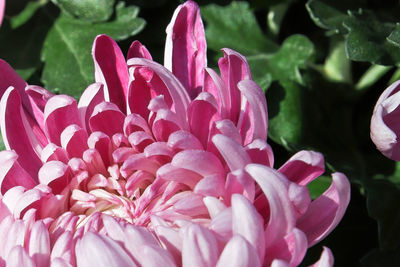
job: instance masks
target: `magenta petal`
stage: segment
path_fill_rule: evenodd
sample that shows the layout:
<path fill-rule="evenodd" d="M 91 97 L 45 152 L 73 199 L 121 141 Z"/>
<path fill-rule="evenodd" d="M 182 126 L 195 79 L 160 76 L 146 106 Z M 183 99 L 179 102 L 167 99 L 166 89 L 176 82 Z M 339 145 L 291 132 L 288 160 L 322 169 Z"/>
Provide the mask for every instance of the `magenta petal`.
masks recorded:
<path fill-rule="evenodd" d="M 111 161 L 112 161 L 112 145 L 109 136 L 108 136 L 102 132 L 92 132 L 87 141 L 87 143 L 89 148 L 95 149 L 100 153 L 102 160 L 106 166 L 109 166 Z"/>
<path fill-rule="evenodd" d="M 169 136 L 167 144 L 176 151 L 187 150 L 201 150 L 203 149 L 202 145 L 198 139 L 192 134 L 191 133 L 186 131 L 181 130 L 173 133 Z"/>
<path fill-rule="evenodd" d="M 102 102 L 96 106 L 89 120 L 90 128 L 92 132 L 100 131 L 106 134 L 110 137 L 117 133 L 123 133 L 123 128 L 125 117 L 126 117 L 119 109 L 115 104 L 108 102 Z"/>
<path fill-rule="evenodd" d="M 81 238 L 83 239 L 78 240 L 75 249 L 76 256 L 77 266 L 95 266 L 99 267 L 122 266 L 137 266 L 132 259 L 123 248 L 122 248 L 113 240 L 106 236 L 99 235 L 92 232 L 88 232 Z"/>
<path fill-rule="evenodd" d="M 241 93 L 237 86 L 238 82 L 245 79 L 252 79 L 249 66 L 245 57 L 233 50 L 225 48 L 226 49 L 222 49 L 224 57 L 219 59 L 218 63 L 221 74 L 222 79 L 228 88 L 230 102 L 229 111 L 230 114 L 229 117 L 234 123 L 237 123 L 241 109 Z"/>
<path fill-rule="evenodd" d="M 216 129 L 212 129 L 212 134 L 211 132 L 210 136 L 214 136 L 215 134 L 219 133 L 230 138 L 239 144 L 242 144 L 242 138 L 237 128 L 233 123 L 231 120 L 224 119 L 219 121 L 215 122 L 214 127 Z"/>
<path fill-rule="evenodd" d="M 33 188 L 37 184 L 35 180 L 21 167 L 17 160 L 18 158 L 17 154 L 13 151 L 9 151 L 5 150 L 0 152 L 0 166 L 2 166 L 0 174 L 0 192 L 2 196 L 10 189 L 15 186 L 22 186 L 27 189 Z"/>
<path fill-rule="evenodd" d="M 400 86 L 400 81 L 397 81 L 389 86 L 380 96 L 375 106 L 371 120 L 371 138 L 379 150 L 386 156 L 394 160 L 399 161 L 400 159 L 400 152 L 398 140 L 398 137 L 400 133 L 400 124 L 398 123 L 400 114 L 400 92 L 399 94 Z"/>
<path fill-rule="evenodd" d="M 25 92 L 25 88 L 27 84 L 17 73 L 8 63 L 1 59 L 0 60 L 0 73 L 3 75 L 0 75 L 0 98 L 1 98 L 7 89 L 11 86 L 15 88 L 20 95 L 22 104 L 26 111 L 27 111 L 30 115 L 32 110 L 29 99 Z M 0 15 L 1 13 L 1 3 L 0 5 Z"/>
<path fill-rule="evenodd" d="M 334 266 L 334 258 L 332 253 L 330 249 L 324 246 L 323 248 L 323 252 L 321 254 L 320 258 L 317 262 L 312 265 L 308 266 L 311 267 L 330 267 Z"/>
<path fill-rule="evenodd" d="M 20 266 L 29 267 L 36 267 L 35 263 L 34 262 L 29 256 L 25 250 L 20 244 L 19 246 L 15 246 L 10 252 L 8 255 L 6 262 L 7 262 L 7 267 L 22 267 Z"/>
<path fill-rule="evenodd" d="M 209 137 L 209 133 L 212 125 L 216 121 L 220 119 L 217 111 L 216 105 L 212 102 L 216 100 L 210 94 L 203 92 L 194 100 L 190 104 L 188 108 L 188 118 L 191 131 L 198 139 L 202 143 L 204 148 L 206 148 Z"/>
<path fill-rule="evenodd" d="M 172 99 L 174 104 L 173 111 L 175 111 L 183 125 L 186 125 L 186 111 L 188 106 L 190 102 L 190 98 L 188 94 L 183 86 L 177 78 L 165 68 L 159 64 L 149 60 L 141 58 L 132 58 L 128 60 L 128 65 L 131 67 L 147 67 L 161 78 L 162 82 L 165 84 Z"/>
<path fill-rule="evenodd" d="M 234 194 L 241 194 L 249 200 L 249 201 L 254 202 L 255 194 L 255 185 L 254 181 L 250 175 L 242 169 L 238 169 L 228 174 L 226 178 L 226 185 L 225 183 L 226 193 L 228 198 L 226 201 L 230 204 L 230 200 L 228 196 L 230 196 Z"/>
<path fill-rule="evenodd" d="M 197 224 L 189 224 L 189 225 L 181 229 L 180 233 L 183 239 L 182 250 L 182 266 L 205 267 L 213 267 L 217 262 L 219 253 L 218 248 L 217 241 L 214 235 L 211 231 L 204 228 Z"/>
<path fill-rule="evenodd" d="M 28 123 L 21 104 L 21 99 L 17 91 L 11 87 L 4 93 L 0 103 L 1 108 L 0 113 L 0 125 L 4 144 L 7 149 L 13 149 L 19 156 L 18 161 L 20 164 L 28 173 L 33 179 L 37 179 L 37 172 L 41 165 L 41 161 L 38 155 L 41 151 L 41 147 L 32 129 Z"/>
<path fill-rule="evenodd" d="M 194 193 L 203 195 L 204 196 L 212 196 L 217 197 L 224 196 L 225 192 L 224 184 L 224 180 L 222 176 L 220 175 L 211 175 L 203 178 L 197 183 L 194 189 Z"/>
<path fill-rule="evenodd" d="M 164 59 L 164 64 L 182 83 L 187 90 L 192 99 L 195 98 L 200 91 L 203 84 L 204 69 L 206 66 L 206 42 L 203 24 L 200 15 L 200 10 L 197 4 L 192 1 L 188 1 L 176 8 L 171 21 L 166 30 L 167 34 Z"/>
<path fill-rule="evenodd" d="M 248 108 L 245 108 L 243 112 L 240 115 L 238 123 L 238 127 L 243 139 L 244 146 L 245 145 L 249 144 L 252 140 L 257 139 L 266 140 L 267 138 L 268 121 L 267 106 L 264 95 L 264 93 L 262 90 L 254 81 L 245 79 L 241 81 L 237 84 L 238 88 L 248 103 Z"/>
<path fill-rule="evenodd" d="M 65 95 L 56 95 L 50 98 L 46 104 L 44 112 L 45 126 L 45 131 L 47 138 L 48 136 L 49 141 L 59 146 L 61 145 L 61 134 L 67 126 L 74 124 L 81 126 L 78 110 L 77 104 L 75 99 L 69 96 Z"/>
<path fill-rule="evenodd" d="M 41 158 L 42 162 L 55 161 L 60 161 L 66 163 L 68 163 L 68 156 L 65 150 L 62 148 L 52 143 L 50 143 L 44 147 L 41 154 Z"/>
<path fill-rule="evenodd" d="M 234 194 L 231 201 L 232 203 L 232 220 L 233 224 L 232 227 L 233 235 L 240 235 L 246 239 L 253 247 L 257 251 L 260 262 L 264 262 L 265 250 L 264 223 L 263 219 L 249 200 L 242 196 L 238 194 Z"/>
<path fill-rule="evenodd" d="M 325 170 L 325 165 L 323 155 L 320 153 L 312 151 L 300 151 L 291 157 L 279 170 L 283 174 L 290 180 L 300 185 L 304 186 L 308 184 L 313 180 L 323 174 Z"/>
<path fill-rule="evenodd" d="M 240 235 L 234 235 L 225 246 L 224 250 L 223 250 L 217 263 L 216 267 L 223 267 L 227 266 L 234 267 L 247 267 L 249 266 L 260 267 L 261 265 L 257 252 L 253 246 L 244 238 Z"/>
<path fill-rule="evenodd" d="M 180 167 L 176 167 L 170 164 L 165 164 L 157 170 L 157 177 L 167 180 L 185 184 L 191 188 L 193 188 L 202 177 L 197 173 Z"/>
<path fill-rule="evenodd" d="M 94 83 L 94 84 L 89 85 L 85 90 L 81 96 L 79 101 L 78 106 L 81 122 L 85 129 L 89 132 L 90 130 L 89 121 L 90 117 L 93 113 L 94 110 L 97 105 L 105 101 L 104 94 L 104 88 L 102 84 L 98 83 Z"/>
<path fill-rule="evenodd" d="M 87 132 L 77 125 L 68 125 L 61 134 L 61 144 L 62 146 L 68 154 L 69 158 L 78 157 L 78 158 L 82 157 L 84 151 L 88 148 L 87 143 L 87 141 L 88 137 Z"/>
<path fill-rule="evenodd" d="M 205 68 L 204 83 L 203 91 L 212 94 L 215 98 L 217 102 L 219 112 L 224 120 L 229 117 L 230 101 L 230 97 L 229 92 L 225 84 L 220 77 L 217 72 L 210 68 Z"/>
<path fill-rule="evenodd" d="M 69 166 L 59 161 L 52 161 L 45 163 L 39 171 L 39 182 L 42 184 L 47 185 L 51 188 L 54 194 L 60 193 L 68 184 L 71 178 L 71 175 Z"/>
<path fill-rule="evenodd" d="M 294 228 L 296 221 L 296 214 L 288 195 L 288 187 L 289 183 L 284 176 L 275 170 L 265 166 L 256 164 L 250 164 L 245 167 L 245 169 L 259 185 L 268 201 L 270 212 L 270 218 L 267 227 L 265 231 L 267 248 L 282 238 Z"/>
<path fill-rule="evenodd" d="M 126 99 L 128 88 L 129 76 L 125 58 L 117 44 L 113 39 L 108 36 L 103 34 L 97 36 L 94 42 L 92 52 L 95 68 L 95 76 L 96 82 L 101 82 L 104 86 L 105 99 L 117 105 L 122 112 L 126 113 Z"/>
<path fill-rule="evenodd" d="M 41 87 L 32 85 L 28 85 L 25 89 L 25 91 L 29 98 L 31 103 L 32 111 L 31 115 L 33 119 L 37 122 L 37 123 L 43 132 L 44 130 L 44 109 L 47 102 L 54 94 Z"/>
<path fill-rule="evenodd" d="M 350 184 L 346 176 L 341 173 L 332 173 L 332 184 L 323 194 L 311 203 L 306 213 L 301 217 L 299 219 L 296 226 L 306 234 L 310 246 L 311 246 L 317 243 L 330 233 L 338 224 L 343 217 L 350 200 Z"/>
<path fill-rule="evenodd" d="M 152 60 L 152 58 L 149 52 L 146 47 L 139 42 L 140 41 L 134 40 L 136 41 L 133 41 L 128 51 L 127 58 L 127 60 L 131 58 L 137 57 L 141 58 L 145 58 L 151 60 Z"/>
<path fill-rule="evenodd" d="M 151 86 L 148 81 L 149 77 L 147 77 L 152 75 L 151 71 L 147 70 L 147 68 L 142 68 L 138 67 L 133 70 L 131 74 L 131 78 L 128 89 L 128 101 L 127 101 L 129 112 L 138 114 L 144 118 L 148 118 L 149 114 L 149 110 L 147 107 L 151 99 Z"/>

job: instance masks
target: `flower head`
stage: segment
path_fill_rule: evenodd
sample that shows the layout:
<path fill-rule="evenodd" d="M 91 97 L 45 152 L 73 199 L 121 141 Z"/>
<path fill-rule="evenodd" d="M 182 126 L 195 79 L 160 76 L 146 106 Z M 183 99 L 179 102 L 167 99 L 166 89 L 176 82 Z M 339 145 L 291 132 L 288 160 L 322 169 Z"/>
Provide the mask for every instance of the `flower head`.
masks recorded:
<path fill-rule="evenodd" d="M 272 150 L 266 141 L 268 121 L 266 101 L 262 90 L 252 79 L 250 69 L 245 58 L 233 50 L 223 49 L 223 57 L 218 61 L 220 74 L 206 66 L 206 41 L 198 6 L 189 0 L 178 7 L 167 30 L 164 66 L 154 62 L 146 48 L 136 40 L 131 46 L 126 60 L 115 41 L 105 35 L 96 37 L 93 47 L 96 83 L 87 88 L 78 102 L 66 95 L 54 95 L 42 88 L 26 84 L 4 61 L 0 61 L 0 89 L 4 92 L 0 103 L 1 129 L 7 150 L 0 153 L 0 234 L 6 242 L 0 243 L 0 263 L 28 266 L 248 266 L 296 266 L 301 262 L 308 248 L 329 234 L 340 221 L 349 202 L 349 182 L 341 172 L 333 174 L 332 184 L 323 195 L 311 202 L 306 185 L 324 172 L 324 160 L 320 153 L 309 151 L 300 151 L 277 170 L 273 168 L 274 160 Z M 325 249 L 318 264 L 332 265 L 333 257 L 329 249 Z"/>

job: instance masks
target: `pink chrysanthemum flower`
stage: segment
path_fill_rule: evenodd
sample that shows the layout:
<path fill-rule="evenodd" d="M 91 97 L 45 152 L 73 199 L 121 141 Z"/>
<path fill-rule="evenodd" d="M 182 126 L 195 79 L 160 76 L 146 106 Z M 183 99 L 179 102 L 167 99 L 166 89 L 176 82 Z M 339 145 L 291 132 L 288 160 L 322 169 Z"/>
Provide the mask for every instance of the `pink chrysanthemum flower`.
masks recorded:
<path fill-rule="evenodd" d="M 71 96 L 54 95 L 40 87 L 27 85 L 4 60 L 0 62 L 0 89 L 3 95 L 0 103 L 1 129 L 7 150 L 0 153 L 0 266 L 278 266 L 296 266 L 301 262 L 308 248 L 318 242 L 333 230 L 343 216 L 351 195 L 348 179 L 341 173 L 333 174 L 332 184 L 323 195 L 311 202 L 306 185 L 324 172 L 324 161 L 321 154 L 309 151 L 300 151 L 277 170 L 273 169 L 273 153 L 267 142 L 267 107 L 263 91 L 252 79 L 246 59 L 234 50 L 223 49 L 224 56 L 219 61 L 220 76 L 213 70 L 206 67 L 206 43 L 198 6 L 189 0 L 177 9 L 168 28 L 164 67 L 153 61 L 147 49 L 136 40 L 130 47 L 126 61 L 115 41 L 104 35 L 97 36 L 93 46 L 96 82 L 86 89 L 78 103 Z M 326 247 L 315 266 L 332 266 L 334 257 Z"/>

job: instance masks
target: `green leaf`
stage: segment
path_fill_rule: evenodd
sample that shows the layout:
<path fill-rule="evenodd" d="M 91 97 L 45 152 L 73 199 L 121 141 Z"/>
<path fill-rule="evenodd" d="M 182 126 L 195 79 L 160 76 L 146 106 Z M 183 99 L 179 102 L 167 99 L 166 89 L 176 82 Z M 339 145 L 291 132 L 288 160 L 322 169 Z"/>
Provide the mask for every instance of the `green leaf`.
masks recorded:
<path fill-rule="evenodd" d="M 345 44 L 343 41 L 337 43 L 330 52 L 328 56 L 325 61 L 324 70 L 326 77 L 330 80 L 334 82 L 338 82 L 351 83 L 352 79 L 351 74 L 351 61 L 347 58 L 345 50 Z"/>
<path fill-rule="evenodd" d="M 398 47 L 400 47 L 400 24 L 397 24 L 395 28 L 388 37 L 387 40 L 394 45 Z"/>
<path fill-rule="evenodd" d="M 15 29 L 29 21 L 38 9 L 43 6 L 47 3 L 47 0 L 41 0 L 39 1 L 34 1 L 28 2 L 28 3 L 24 9 L 18 15 L 14 16 L 10 19 L 11 28 Z"/>
<path fill-rule="evenodd" d="M 247 2 L 237 2 L 233 1 L 230 5 L 223 7 L 213 4 L 201 8 L 202 15 L 207 24 L 206 32 L 207 38 L 207 44 L 210 49 L 217 50 L 226 47 L 239 51 L 247 56 L 257 54 L 261 52 L 271 53 L 277 50 L 278 46 L 264 36 Z"/>
<path fill-rule="evenodd" d="M 113 12 L 113 7 L 116 0 L 52 0 L 52 2 L 59 6 L 63 11 L 79 19 L 91 22 L 100 22 L 108 20 L 111 16 Z"/>
<path fill-rule="evenodd" d="M 273 83 L 267 91 L 266 96 L 268 100 L 269 120 L 268 136 L 275 142 L 285 145 L 287 149 L 291 150 L 288 146 L 291 144 L 298 144 L 301 140 L 303 136 L 303 129 L 304 123 L 302 103 L 302 89 L 296 82 L 286 80 Z"/>
<path fill-rule="evenodd" d="M 393 68 L 391 66 L 373 65 L 362 75 L 362 76 L 355 86 L 356 90 L 362 90 L 370 87 L 374 84 L 381 78 L 389 71 Z"/>
<path fill-rule="evenodd" d="M 347 32 L 343 25 L 343 23 L 347 18 L 346 12 L 347 8 L 342 6 L 341 8 L 336 6 L 338 1 L 334 0 L 309 0 L 306 5 L 307 10 L 311 18 L 315 24 L 322 28 L 329 30 L 330 33 L 345 33 Z"/>
<path fill-rule="evenodd" d="M 292 35 L 284 41 L 279 51 L 274 54 L 259 54 L 247 57 L 249 63 L 255 80 L 258 81 L 261 77 L 267 73 L 271 75 L 273 80 L 290 80 L 295 81 L 300 84 L 304 85 L 304 81 L 300 73 L 299 69 L 305 67 L 306 62 L 309 60 L 314 52 L 314 46 L 308 38 L 302 35 Z"/>
<path fill-rule="evenodd" d="M 289 3 L 280 3 L 276 5 L 270 7 L 268 12 L 267 19 L 269 29 L 274 35 L 278 35 L 280 30 L 281 25 L 285 14 L 289 7 Z"/>
<path fill-rule="evenodd" d="M 46 39 L 42 53 L 42 59 L 45 63 L 44 69 L 42 75 L 42 81 L 48 89 L 62 93 L 68 94 L 77 98 L 86 87 L 94 81 L 94 68 L 91 53 L 91 49 L 93 41 L 96 35 L 104 33 L 110 36 L 116 40 L 122 40 L 137 33 L 144 28 L 145 22 L 142 18 L 137 18 L 138 8 L 133 6 L 126 7 L 121 3 L 117 5 L 117 15 L 115 20 L 105 23 L 92 24 L 68 17 L 62 14 L 56 21 L 53 26 Z"/>
<path fill-rule="evenodd" d="M 310 195 L 311 199 L 315 199 L 325 192 L 328 189 L 332 182 L 332 178 L 328 176 L 321 176 L 314 180 L 309 184 L 308 183 L 307 187 L 310 192 Z"/>
<path fill-rule="evenodd" d="M 359 9 L 357 12 L 349 12 L 349 19 L 343 23 L 349 32 L 346 41 L 346 50 L 350 59 L 356 61 L 367 61 L 375 64 L 386 65 L 400 64 L 400 49 L 387 40 L 387 38 L 395 28 L 395 24 L 391 23 L 386 23 L 379 21 L 372 11 Z"/>

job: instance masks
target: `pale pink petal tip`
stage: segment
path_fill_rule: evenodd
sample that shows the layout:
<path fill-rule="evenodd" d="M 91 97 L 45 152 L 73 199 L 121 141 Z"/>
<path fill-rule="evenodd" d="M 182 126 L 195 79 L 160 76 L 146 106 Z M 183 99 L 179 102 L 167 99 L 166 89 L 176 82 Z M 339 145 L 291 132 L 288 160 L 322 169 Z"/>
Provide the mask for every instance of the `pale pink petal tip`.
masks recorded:
<path fill-rule="evenodd" d="M 371 139 L 375 144 L 378 150 L 379 150 L 386 156 L 396 161 L 400 161 L 400 145 L 398 141 L 398 137 L 400 134 L 400 106 L 399 108 L 400 100 L 400 80 L 394 83 L 383 92 L 379 98 L 375 106 L 371 120 L 370 131 Z"/>
<path fill-rule="evenodd" d="M 315 263 L 314 264 L 309 266 L 310 267 L 330 267 L 334 266 L 334 257 L 330 249 L 324 246 L 323 248 L 323 252 L 322 252 L 319 260 Z"/>
<path fill-rule="evenodd" d="M 1 25 L 4 17 L 5 7 L 5 0 L 0 0 L 0 27 Z"/>

